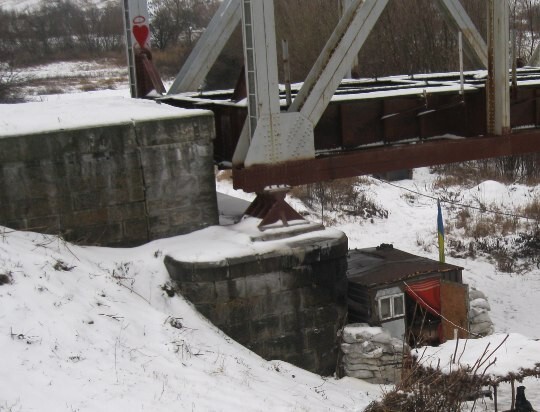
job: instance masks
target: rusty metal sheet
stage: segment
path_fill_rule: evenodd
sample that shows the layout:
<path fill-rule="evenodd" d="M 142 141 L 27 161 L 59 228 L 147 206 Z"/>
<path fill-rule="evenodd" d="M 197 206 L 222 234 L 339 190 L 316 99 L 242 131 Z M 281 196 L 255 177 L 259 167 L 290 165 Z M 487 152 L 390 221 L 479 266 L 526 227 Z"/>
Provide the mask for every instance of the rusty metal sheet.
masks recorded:
<path fill-rule="evenodd" d="M 218 106 L 214 108 L 216 134 L 216 138 L 214 144 L 214 156 L 216 161 L 220 162 L 224 161 L 229 162 L 232 158 L 247 115 L 247 110 L 232 106 Z"/>
<path fill-rule="evenodd" d="M 357 101 L 349 103 L 343 103 L 340 105 L 341 111 L 341 118 L 340 120 L 342 132 L 342 143 L 344 148 L 351 148 L 383 140 L 382 120 L 384 100 L 366 100 L 364 101 Z"/>
<path fill-rule="evenodd" d="M 420 138 L 426 138 L 448 134 L 452 134 L 462 136 L 467 136 L 467 130 L 466 123 L 464 120 L 466 117 L 466 106 L 459 95 L 451 94 L 440 94 L 438 95 L 428 95 L 426 99 L 427 103 L 426 109 L 418 114 L 418 120 L 420 124 Z"/>
<path fill-rule="evenodd" d="M 536 90 L 529 88 L 520 88 L 514 91 L 511 101 L 511 126 L 516 127 L 524 125 L 536 125 Z"/>
<path fill-rule="evenodd" d="M 340 105 L 336 104 L 330 104 L 327 108 L 314 130 L 315 150 L 328 150 L 342 147 L 342 131 L 340 117 Z"/>
<path fill-rule="evenodd" d="M 444 273 L 452 271 L 453 277 L 458 277 L 455 273 L 460 273 L 463 268 L 452 264 L 445 263 L 408 253 L 398 249 L 367 248 L 363 249 L 349 250 L 347 275 L 350 284 L 361 285 L 367 287 L 374 287 L 396 283 L 406 280 L 413 279 L 422 279 L 427 277 L 440 276 Z"/>
<path fill-rule="evenodd" d="M 463 136 L 479 136 L 487 134 L 487 123 L 486 121 L 487 117 L 486 106 L 485 89 L 481 89 L 474 93 L 466 93 L 464 97 L 466 111 L 465 124 L 467 132 Z"/>
<path fill-rule="evenodd" d="M 421 136 L 420 135 L 417 113 L 425 109 L 425 102 L 423 98 L 418 96 L 412 96 L 405 98 L 397 98 L 385 99 L 383 113 L 382 122 L 384 141 L 389 142 L 417 137 Z"/>

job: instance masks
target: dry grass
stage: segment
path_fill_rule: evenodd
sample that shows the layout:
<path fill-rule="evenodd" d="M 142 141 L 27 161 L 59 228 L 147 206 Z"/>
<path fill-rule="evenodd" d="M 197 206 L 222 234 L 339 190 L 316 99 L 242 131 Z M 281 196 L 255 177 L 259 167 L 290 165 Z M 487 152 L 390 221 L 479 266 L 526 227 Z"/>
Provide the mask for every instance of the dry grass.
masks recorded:
<path fill-rule="evenodd" d="M 357 178 L 347 178 L 345 179 L 338 179 L 327 182 L 322 182 L 293 188 L 291 194 L 301 200 L 309 207 L 320 212 L 323 220 L 328 224 L 334 223 L 341 217 L 346 216 L 359 217 L 364 219 L 383 218 L 388 218 L 388 211 L 374 201 L 363 187 L 362 183 L 366 183 L 368 180 Z M 325 218 L 325 212 L 334 212 L 337 216 L 331 219 L 327 215 Z"/>
<path fill-rule="evenodd" d="M 540 198 L 538 197 L 537 197 L 530 202 L 521 209 L 521 214 L 530 218 L 536 220 L 536 221 L 537 226 L 539 221 L 540 223 Z"/>
<path fill-rule="evenodd" d="M 463 186 L 468 187 L 476 185 L 486 180 L 492 180 L 507 184 L 518 182 L 532 186 L 540 184 L 540 154 L 528 154 L 528 155 L 497 158 L 444 165 L 436 166 L 431 169 L 440 175 L 435 184 L 435 188 L 441 188 L 453 186 Z"/>
<path fill-rule="evenodd" d="M 163 79 L 172 78 L 177 75 L 183 64 L 190 52 L 189 47 L 178 45 L 164 50 L 156 49 L 152 50 L 153 61 Z"/>

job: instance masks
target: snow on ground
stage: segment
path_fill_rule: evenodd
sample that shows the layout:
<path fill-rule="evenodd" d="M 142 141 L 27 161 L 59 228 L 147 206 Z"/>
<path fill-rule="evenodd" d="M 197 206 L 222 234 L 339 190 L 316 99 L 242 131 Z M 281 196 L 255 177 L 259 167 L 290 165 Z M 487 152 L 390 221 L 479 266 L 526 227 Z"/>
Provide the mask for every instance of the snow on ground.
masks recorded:
<path fill-rule="evenodd" d="M 169 297 L 161 288 L 169 279 L 162 260 L 165 254 L 194 243 L 189 235 L 158 241 L 134 249 L 110 249 L 70 245 L 52 236 L 18 232 L 0 228 L 0 271 L 11 278 L 12 283 L 0 286 L 0 404 L 1 411 L 159 411 L 182 410 L 205 411 L 265 411 L 269 410 L 310 411 L 361 410 L 380 393 L 380 388 L 354 379 L 336 380 L 315 375 L 280 361 L 267 362 L 230 339 L 214 327 L 180 296 Z"/>
<path fill-rule="evenodd" d="M 56 62 L 17 69 L 14 74 L 16 81 L 21 84 L 21 93 L 27 101 L 41 101 L 46 100 L 48 95 L 87 92 L 94 90 L 110 89 L 111 90 L 122 89 L 127 92 L 120 95 L 130 96 L 127 87 L 128 71 L 125 65 L 120 66 L 113 61 L 106 59 L 92 61 L 80 61 Z"/>
<path fill-rule="evenodd" d="M 480 358 L 487 360 L 479 370 L 479 376 L 486 369 L 485 376 L 495 379 L 508 376 L 510 374 L 518 374 L 520 370 L 535 369 L 540 362 L 540 341 L 528 338 L 520 334 L 512 333 L 507 335 L 499 333 L 482 338 L 470 340 L 450 341 L 437 347 L 425 347 L 413 350 L 414 355 L 420 357 L 423 366 L 437 368 L 438 364 L 443 372 L 448 373 L 456 369 L 458 365 L 469 368 L 473 367 Z M 488 367 L 493 360 L 494 364 Z"/>
<path fill-rule="evenodd" d="M 437 237 L 437 211 L 436 200 L 414 194 L 406 189 L 432 196 L 443 195 L 432 187 L 437 176 L 430 173 L 428 168 L 415 169 L 413 180 L 406 180 L 395 183 L 404 189 L 371 178 L 367 191 L 376 202 L 389 210 L 388 219 L 375 219 L 373 224 L 369 220 L 352 223 L 342 223 L 334 226 L 348 235 L 350 248 L 372 247 L 384 243 L 392 243 L 396 248 L 436 260 L 438 260 Z M 446 262 L 463 267 L 464 282 L 484 292 L 488 297 L 491 307 L 490 315 L 497 333 L 518 333 L 529 339 L 540 339 L 540 323 L 538 319 L 540 288 L 540 268 L 535 268 L 520 274 L 499 272 L 494 263 L 487 258 L 481 257 L 461 259 L 453 258 L 447 255 Z M 517 184 L 506 186 L 496 182 L 488 181 L 471 188 L 448 188 L 460 194 L 460 202 L 477 207 L 481 204 L 492 207 L 497 206 L 504 210 L 512 210 L 517 206 L 522 206 L 540 195 L 540 186 L 532 187 Z M 523 383 L 527 388 L 527 397 L 537 409 L 540 409 L 540 380 L 529 378 Z M 499 402 L 500 408 L 510 409 L 510 385 L 502 385 L 499 389 Z M 450 210 L 443 205 L 443 216 L 447 226 L 457 211 Z M 512 349 L 505 345 L 500 351 L 513 359 Z M 493 402 L 486 401 L 485 410 L 493 410 Z M 540 363 L 540 351 L 533 354 Z"/>
<path fill-rule="evenodd" d="M 111 77 L 111 75 L 122 75 L 127 76 L 127 67 L 121 67 L 116 65 L 105 59 L 98 61 L 76 61 L 56 62 L 19 69 L 16 74 L 20 80 L 47 79 L 54 78 L 76 77 L 81 78 L 101 78 L 105 79 Z"/>
<path fill-rule="evenodd" d="M 517 333 L 503 334 L 497 333 L 490 336 L 478 339 L 454 341 L 449 341 L 438 347 L 423 347 L 412 351 L 420 359 L 420 363 L 425 366 L 435 368 L 439 367 L 445 374 L 454 371 L 461 367 L 469 369 L 474 368 L 480 358 L 485 361 L 477 370 L 477 375 L 485 374 L 493 379 L 505 378 L 512 374 L 517 374 L 522 370 L 533 370 L 540 362 L 540 340 L 532 339 Z M 526 386 L 526 397 L 537 411 L 540 406 L 540 380 L 535 378 L 527 378 L 522 382 L 516 384 Z M 498 402 L 499 410 L 509 410 L 511 405 L 511 387 L 509 383 L 503 383 L 498 388 Z M 494 402 L 484 398 L 480 403 L 479 410 L 494 411 Z"/>

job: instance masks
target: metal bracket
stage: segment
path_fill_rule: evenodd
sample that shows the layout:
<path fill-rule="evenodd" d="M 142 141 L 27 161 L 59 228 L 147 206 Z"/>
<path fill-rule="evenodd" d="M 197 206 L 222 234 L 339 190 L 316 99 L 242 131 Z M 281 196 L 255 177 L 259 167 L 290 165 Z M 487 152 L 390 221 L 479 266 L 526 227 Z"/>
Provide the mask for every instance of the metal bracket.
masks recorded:
<path fill-rule="evenodd" d="M 244 214 L 254 217 L 262 219 L 258 227 L 261 231 L 278 222 L 281 221 L 283 226 L 289 226 L 289 222 L 296 220 L 306 221 L 305 219 L 288 204 L 285 202 L 285 197 L 290 188 L 288 187 L 278 189 L 270 190 L 258 193 L 256 198 L 250 205 Z"/>

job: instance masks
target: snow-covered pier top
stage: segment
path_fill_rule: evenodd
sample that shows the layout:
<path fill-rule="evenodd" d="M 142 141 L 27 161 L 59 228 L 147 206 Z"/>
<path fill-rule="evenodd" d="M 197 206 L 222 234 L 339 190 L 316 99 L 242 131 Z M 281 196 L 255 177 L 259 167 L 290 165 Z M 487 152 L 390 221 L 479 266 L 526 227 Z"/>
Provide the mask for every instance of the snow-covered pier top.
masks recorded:
<path fill-rule="evenodd" d="M 156 121 L 168 119 L 189 118 L 210 113 L 203 110 L 192 110 L 177 108 L 147 100 L 126 98 L 118 96 L 114 97 L 84 98 L 73 98 L 16 104 L 0 104 L 0 138 L 34 134 L 40 134 L 68 130 L 130 124 L 134 122 Z"/>

